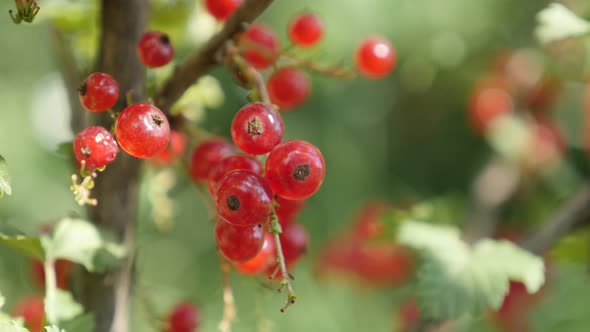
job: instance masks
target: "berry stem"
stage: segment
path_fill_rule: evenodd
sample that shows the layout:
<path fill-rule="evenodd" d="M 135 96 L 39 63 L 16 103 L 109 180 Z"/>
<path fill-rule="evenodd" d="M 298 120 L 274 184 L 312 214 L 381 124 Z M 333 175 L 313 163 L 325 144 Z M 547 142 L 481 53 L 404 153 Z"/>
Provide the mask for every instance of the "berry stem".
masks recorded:
<path fill-rule="evenodd" d="M 56 293 L 57 287 L 56 274 L 54 262 L 54 258 L 47 256 L 44 262 L 45 282 L 46 293 L 45 296 L 45 310 L 47 317 L 48 322 L 51 324 L 57 323 L 56 311 L 54 311 L 56 303 Z"/>
<path fill-rule="evenodd" d="M 283 59 L 290 61 L 291 65 L 298 67 L 301 67 L 321 75 L 333 78 L 340 79 L 351 79 L 356 77 L 356 73 L 348 67 L 341 65 L 337 64 L 329 65 L 320 64 L 308 59 L 304 59 L 300 58 L 295 55 L 287 53 L 280 54 Z"/>
<path fill-rule="evenodd" d="M 267 90 L 266 83 L 262 75 L 241 56 L 238 48 L 233 41 L 229 40 L 225 46 L 225 50 L 226 57 L 225 62 L 231 70 L 236 71 L 238 76 L 245 80 L 245 85 L 252 88 L 257 94 L 257 100 L 267 104 L 271 104 L 270 98 Z"/>
<path fill-rule="evenodd" d="M 231 270 L 231 266 L 227 260 L 220 256 L 221 260 L 222 273 L 223 291 L 223 302 L 224 300 L 223 318 L 220 322 L 218 326 L 218 332 L 230 332 L 232 323 L 235 319 L 237 310 L 236 309 L 232 288 L 229 281 L 229 274 Z"/>
<path fill-rule="evenodd" d="M 292 304 L 294 304 L 297 297 L 292 286 L 291 282 L 292 278 L 287 269 L 283 252 L 280 240 L 280 235 L 282 231 L 281 225 L 279 224 L 277 215 L 273 212 L 271 216 L 269 231 L 273 233 L 277 254 L 277 259 L 280 269 L 282 277 L 281 285 L 278 291 L 281 292 L 285 287 L 287 290 L 287 301 L 284 307 L 279 310 L 283 312 Z"/>

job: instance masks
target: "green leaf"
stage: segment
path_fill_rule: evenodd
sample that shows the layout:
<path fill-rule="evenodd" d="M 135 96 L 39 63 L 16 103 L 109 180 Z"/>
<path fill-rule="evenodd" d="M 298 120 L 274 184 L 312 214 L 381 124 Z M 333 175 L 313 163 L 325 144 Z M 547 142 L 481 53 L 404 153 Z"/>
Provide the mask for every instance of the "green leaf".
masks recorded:
<path fill-rule="evenodd" d="M 507 241 L 499 241 L 484 239 L 471 246 L 461 240 L 459 230 L 450 226 L 431 225 L 423 222 L 407 221 L 400 226 L 398 242 L 423 252 L 424 261 L 417 274 L 417 288 L 418 304 L 424 317 L 438 319 L 456 318 L 466 314 L 475 315 L 479 314 L 489 307 L 496 309 L 501 305 L 511 280 L 523 282 L 530 293 L 537 292 L 544 282 L 544 265 L 542 260 Z"/>
<path fill-rule="evenodd" d="M 24 327 L 24 323 L 22 319 L 23 318 L 14 318 L 2 312 L 0 312 L 0 331 L 5 332 L 29 332 L 29 330 Z"/>
<path fill-rule="evenodd" d="M 10 184 L 10 180 L 8 172 L 7 162 L 6 161 L 2 155 L 0 155 L 0 197 L 2 197 L 4 192 L 8 195 L 12 195 L 12 188 Z"/>
<path fill-rule="evenodd" d="M 95 259 L 95 256 L 107 253 L 113 258 L 119 259 L 124 257 L 125 251 L 123 247 L 117 244 L 104 241 L 96 226 L 84 219 L 62 219 L 57 225 L 52 238 L 45 237 L 42 242 L 43 246 L 48 253 L 50 252 L 53 259 L 63 258 L 83 265 L 90 271 L 95 271 L 106 267 L 100 266 L 94 263 L 101 261 Z M 113 266 L 111 259 L 109 266 Z"/>
<path fill-rule="evenodd" d="M 66 332 L 66 330 L 60 328 L 54 325 L 50 326 L 46 326 L 45 329 L 46 332 Z"/>
<path fill-rule="evenodd" d="M 70 320 L 79 315 L 83 312 L 83 307 L 73 299 L 72 295 L 68 292 L 60 289 L 55 289 L 55 296 L 46 296 L 45 301 L 45 310 L 49 321 L 54 324 L 60 322 Z"/>
<path fill-rule="evenodd" d="M 20 252 L 27 256 L 40 260 L 44 260 L 44 250 L 39 239 L 39 238 L 22 235 L 13 235 L 13 236 L 2 233 L 0 233 L 0 244 L 4 245 Z"/>
<path fill-rule="evenodd" d="M 59 325 L 67 331 L 80 332 L 91 332 L 95 331 L 95 325 L 94 316 L 88 313 L 88 314 L 79 315 L 71 320 L 62 323 Z"/>
<path fill-rule="evenodd" d="M 548 43 L 562 39 L 582 36 L 590 33 L 590 22 L 584 20 L 577 16 L 567 8 L 561 4 L 553 3 L 539 12 L 537 16 L 538 25 L 535 30 L 536 37 L 538 38 L 541 43 Z"/>

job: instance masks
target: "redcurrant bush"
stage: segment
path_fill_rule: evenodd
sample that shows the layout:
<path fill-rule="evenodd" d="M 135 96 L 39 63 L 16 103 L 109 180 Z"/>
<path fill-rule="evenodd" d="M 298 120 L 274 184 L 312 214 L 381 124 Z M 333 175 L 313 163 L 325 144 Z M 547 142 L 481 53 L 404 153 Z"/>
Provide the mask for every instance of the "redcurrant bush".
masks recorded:
<path fill-rule="evenodd" d="M 214 196 L 219 180 L 228 173 L 235 170 L 247 170 L 258 175 L 262 175 L 262 165 L 260 161 L 253 157 L 245 155 L 235 155 L 224 158 L 213 166 L 209 172 L 208 179 L 208 188 L 211 195 Z"/>
<path fill-rule="evenodd" d="M 266 172 L 265 176 L 274 193 L 286 199 L 298 200 L 307 198 L 314 194 L 320 187 L 323 181 L 325 174 L 325 164 L 324 159 L 320 151 L 314 146 L 307 142 L 299 140 L 294 140 L 281 143 L 270 152 L 266 161 L 265 168 Z"/>
<path fill-rule="evenodd" d="M 115 79 L 109 75 L 105 73 L 96 72 L 87 77 L 78 89 L 80 102 L 89 112 L 104 112 L 113 107 L 116 103 L 119 97 L 119 88 Z"/>
<path fill-rule="evenodd" d="M 267 82 L 267 87 L 271 101 L 283 110 L 286 110 L 298 106 L 307 100 L 310 93 L 310 81 L 304 72 L 294 67 L 283 67 L 270 76 Z"/>
<path fill-rule="evenodd" d="M 244 170 L 237 170 L 229 173 L 222 177 L 218 183 L 215 195 L 215 199 L 217 210 L 220 216 L 230 223 L 241 226 L 250 226 L 265 223 L 272 211 L 273 205 L 272 199 L 273 195 L 271 190 L 268 184 L 264 178 L 250 171 Z"/>
<path fill-rule="evenodd" d="M 380 37 L 367 37 L 358 47 L 356 53 L 356 63 L 358 72 L 367 78 L 374 79 L 383 77 L 391 72 L 396 65 L 397 57 L 395 50 L 390 42 L 384 38 Z"/>
<path fill-rule="evenodd" d="M 262 248 L 264 241 L 264 232 L 262 225 L 246 226 L 236 226 L 221 219 L 217 221 L 215 231 L 215 237 L 217 245 L 224 257 L 235 263 L 243 263 L 255 257 Z"/>
<path fill-rule="evenodd" d="M 164 114 L 156 107 L 150 104 L 144 103 L 138 103 L 125 108 L 118 117 L 116 124 L 116 137 L 122 149 L 129 154 L 137 158 L 150 158 L 166 149 L 170 140 L 170 129 L 168 120 Z"/>
<path fill-rule="evenodd" d="M 99 126 L 94 126 L 85 129 L 78 133 L 74 139 L 73 146 L 74 154 L 78 162 L 84 162 L 84 167 L 89 170 L 91 170 L 105 166 L 114 160 L 118 151 L 118 146 L 112 135 L 104 128 Z"/>
<path fill-rule="evenodd" d="M 272 265 L 276 265 L 275 244 L 273 235 L 270 233 L 265 233 L 264 237 L 264 241 L 262 247 L 258 253 L 252 258 L 242 263 L 236 264 L 236 270 L 245 275 L 257 275 L 263 273 L 268 267 Z"/>
<path fill-rule="evenodd" d="M 200 314 L 198 308 L 192 304 L 187 302 L 179 303 L 172 309 L 167 318 L 166 325 L 164 332 L 194 332 L 198 328 L 200 321 Z"/>
<path fill-rule="evenodd" d="M 13 315 L 17 317 L 22 317 L 26 326 L 32 332 L 43 332 L 44 312 L 44 302 L 43 297 L 36 296 L 22 299 L 16 306 L 13 311 Z"/>
<path fill-rule="evenodd" d="M 137 52 L 140 59 L 145 66 L 152 68 L 162 67 L 170 62 L 174 55 L 174 49 L 168 36 L 161 32 L 155 31 L 151 31 L 143 34 L 138 43 L 137 48 Z"/>
<path fill-rule="evenodd" d="M 202 181 L 207 180 L 208 174 L 212 167 L 214 165 L 221 160 L 228 156 L 235 154 L 234 148 L 232 144 L 226 140 L 221 138 L 212 138 L 201 143 L 195 147 L 191 155 L 190 168 L 190 174 L 194 181 Z"/>
<path fill-rule="evenodd" d="M 259 102 L 255 102 L 247 105 L 240 109 L 234 117 L 231 126 L 231 134 L 234 144 L 243 151 L 249 154 L 258 155 L 265 154 L 271 151 L 274 147 L 280 143 L 283 137 L 284 129 L 283 121 L 279 113 L 269 105 Z"/>
<path fill-rule="evenodd" d="M 243 56 L 254 68 L 261 69 L 265 69 L 274 63 L 278 56 L 281 47 L 278 38 L 273 30 L 267 26 L 259 23 L 253 23 L 248 28 L 241 36 L 239 40 L 239 48 L 241 49 Z"/>
<path fill-rule="evenodd" d="M 293 17 L 288 26 L 288 35 L 290 40 L 295 44 L 304 47 L 310 47 L 316 45 L 322 38 L 324 30 L 324 26 L 322 21 L 316 14 L 305 12 Z"/>
<path fill-rule="evenodd" d="M 208 12 L 219 21 L 225 21 L 241 4 L 243 0 L 205 0 L 205 6 Z"/>

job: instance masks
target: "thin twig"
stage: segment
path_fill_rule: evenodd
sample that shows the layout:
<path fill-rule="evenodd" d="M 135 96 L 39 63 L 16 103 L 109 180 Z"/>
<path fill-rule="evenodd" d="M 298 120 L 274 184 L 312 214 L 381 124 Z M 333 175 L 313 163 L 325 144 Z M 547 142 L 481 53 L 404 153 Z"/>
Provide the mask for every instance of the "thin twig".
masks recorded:
<path fill-rule="evenodd" d="M 287 269 L 285 260 L 280 239 L 280 234 L 282 233 L 282 229 L 279 223 L 277 215 L 274 212 L 271 216 L 269 231 L 273 233 L 277 255 L 277 262 L 282 276 L 281 285 L 278 291 L 281 292 L 285 287 L 287 290 L 287 300 L 285 306 L 280 309 L 281 312 L 285 312 L 285 311 L 290 305 L 294 304 L 297 297 L 295 293 L 291 283 L 292 277 L 289 273 Z M 270 279 L 274 279 L 274 275 L 272 275 Z"/>
<path fill-rule="evenodd" d="M 220 322 L 218 326 L 218 332 L 230 332 L 232 323 L 236 317 L 236 308 L 234 299 L 233 295 L 233 291 L 229 279 L 229 274 L 231 270 L 231 267 L 228 261 L 222 257 L 221 258 L 223 290 L 223 297 L 224 303 L 223 318 Z"/>

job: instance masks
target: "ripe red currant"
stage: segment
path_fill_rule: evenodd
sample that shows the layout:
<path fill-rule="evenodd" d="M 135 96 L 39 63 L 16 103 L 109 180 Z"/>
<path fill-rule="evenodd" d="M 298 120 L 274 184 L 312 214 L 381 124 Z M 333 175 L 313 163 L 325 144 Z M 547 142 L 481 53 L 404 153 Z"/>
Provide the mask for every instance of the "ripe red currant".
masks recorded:
<path fill-rule="evenodd" d="M 273 235 L 270 233 L 265 233 L 264 238 L 263 246 L 255 257 L 245 262 L 241 263 L 235 265 L 236 269 L 241 273 L 245 275 L 255 275 L 260 274 L 266 270 L 269 266 L 276 262 L 276 251 L 274 239 Z"/>
<path fill-rule="evenodd" d="M 472 126 L 477 132 L 482 133 L 488 130 L 493 121 L 503 115 L 511 112 L 513 108 L 513 101 L 511 95 L 507 93 L 504 89 L 496 88 L 485 88 L 481 89 L 476 89 L 473 94 L 470 105 L 469 119 Z"/>
<path fill-rule="evenodd" d="M 292 223 L 303 207 L 305 203 L 305 200 L 290 200 L 279 196 L 276 200 L 278 207 L 274 209 L 277 216 L 281 225 L 286 225 Z"/>
<path fill-rule="evenodd" d="M 241 36 L 239 42 L 239 46 L 242 51 L 244 58 L 254 67 L 258 69 L 263 69 L 268 67 L 273 63 L 274 63 L 279 54 L 280 48 L 280 44 L 278 38 L 272 29 L 260 23 L 253 23 L 248 28 Z"/>
<path fill-rule="evenodd" d="M 305 47 L 313 46 L 318 42 L 319 42 L 323 35 L 324 27 L 321 20 L 318 16 L 308 12 L 305 12 L 293 17 L 288 26 L 288 35 L 290 39 L 294 44 Z"/>
<path fill-rule="evenodd" d="M 91 170 L 105 166 L 114 160 L 118 151 L 118 146 L 111 134 L 104 128 L 99 126 L 98 126 L 92 126 L 94 127 L 89 127 L 79 132 L 74 139 L 73 144 L 73 149 L 75 157 L 80 163 L 85 162 L 85 168 Z"/>
<path fill-rule="evenodd" d="M 292 223 L 287 225 L 284 225 L 282 229 L 283 231 L 280 236 L 280 241 L 285 261 L 292 265 L 296 263 L 302 255 L 306 253 L 308 248 L 309 238 L 307 232 L 302 225 L 296 223 Z"/>
<path fill-rule="evenodd" d="M 144 65 L 151 68 L 161 67 L 169 63 L 172 59 L 174 55 L 174 49 L 168 36 L 162 32 L 154 31 L 150 31 L 143 34 L 138 43 L 137 48 L 138 56 Z"/>
<path fill-rule="evenodd" d="M 310 82 L 306 75 L 299 69 L 292 67 L 283 67 L 270 76 L 267 82 L 267 86 L 270 98 L 272 102 L 284 110 L 298 106 L 304 102 L 308 98 L 310 91 Z"/>
<path fill-rule="evenodd" d="M 281 143 L 270 152 L 266 161 L 266 178 L 273 192 L 282 197 L 289 199 L 304 199 L 312 195 L 318 190 L 321 185 L 325 175 L 325 163 L 321 152 L 314 146 L 308 142 L 297 140 L 294 140 Z"/>
<path fill-rule="evenodd" d="M 150 158 L 166 149 L 170 140 L 170 129 L 168 121 L 164 113 L 154 106 L 146 103 L 138 103 L 125 108 L 118 117 L 116 124 L 116 136 L 121 148 L 129 154 L 137 158 Z"/>
<path fill-rule="evenodd" d="M 87 77 L 78 89 L 80 102 L 89 112 L 103 112 L 113 107 L 116 103 L 119 97 L 119 88 L 115 79 L 109 75 L 104 73 L 96 72 Z"/>
<path fill-rule="evenodd" d="M 215 198 L 217 210 L 220 216 L 230 223 L 242 226 L 251 226 L 264 223 L 268 219 L 273 207 L 272 196 L 272 192 L 267 182 L 260 176 L 246 170 L 237 170 L 229 173 L 222 177 L 218 183 Z"/>
<path fill-rule="evenodd" d="M 208 12 L 219 21 L 225 21 L 241 4 L 243 0 L 205 0 L 205 5 Z"/>
<path fill-rule="evenodd" d="M 22 317 L 24 321 L 30 332 L 43 332 L 44 312 L 44 302 L 43 297 L 36 296 L 22 299 L 15 307 L 13 312 L 14 316 L 18 317 Z"/>
<path fill-rule="evenodd" d="M 200 322 L 200 314 L 198 308 L 192 304 L 187 302 L 181 302 L 176 305 L 169 314 L 167 320 L 167 324 L 165 332 L 194 332 L 197 328 Z"/>
<path fill-rule="evenodd" d="M 235 153 L 233 145 L 225 139 L 219 138 L 212 138 L 201 143 L 195 147 L 192 153 L 190 167 L 190 174 L 194 181 L 203 181 L 207 179 L 208 174 L 212 167 L 215 164 L 226 157 Z"/>
<path fill-rule="evenodd" d="M 212 196 L 214 196 L 218 182 L 223 176 L 232 171 L 237 170 L 247 170 L 258 175 L 262 175 L 262 163 L 253 157 L 245 155 L 233 155 L 225 158 L 213 165 L 208 176 L 208 189 Z"/>
<path fill-rule="evenodd" d="M 269 105 L 259 102 L 254 102 L 245 106 L 237 112 L 233 119 L 231 127 L 231 134 L 235 145 L 243 151 L 250 154 L 258 155 L 265 154 L 272 150 L 275 146 L 281 142 L 284 131 L 284 125 L 281 116 Z"/>
<path fill-rule="evenodd" d="M 56 283 L 58 288 L 63 289 L 67 289 L 68 285 L 74 265 L 71 261 L 63 259 L 59 259 L 55 261 L 54 265 L 56 276 Z M 43 262 L 38 260 L 34 260 L 31 264 L 31 272 L 33 280 L 36 285 L 41 288 L 45 288 L 45 274 Z"/>
<path fill-rule="evenodd" d="M 224 257 L 235 263 L 242 263 L 254 258 L 261 249 L 264 241 L 264 231 L 261 225 L 247 226 L 246 227 L 233 225 L 221 219 L 217 221 L 215 232 L 215 237 L 217 245 Z"/>
<path fill-rule="evenodd" d="M 371 79 L 375 79 L 383 77 L 392 71 L 396 64 L 396 53 L 391 43 L 386 39 L 379 37 L 369 37 L 362 41 L 356 52 L 356 62 L 357 68 L 361 75 Z"/>
<path fill-rule="evenodd" d="M 175 160 L 181 158 L 185 151 L 187 143 L 187 139 L 185 135 L 175 130 L 171 130 L 170 135 L 170 142 L 168 146 L 165 150 L 151 158 L 150 162 L 158 166 L 164 166 L 173 164 Z"/>

